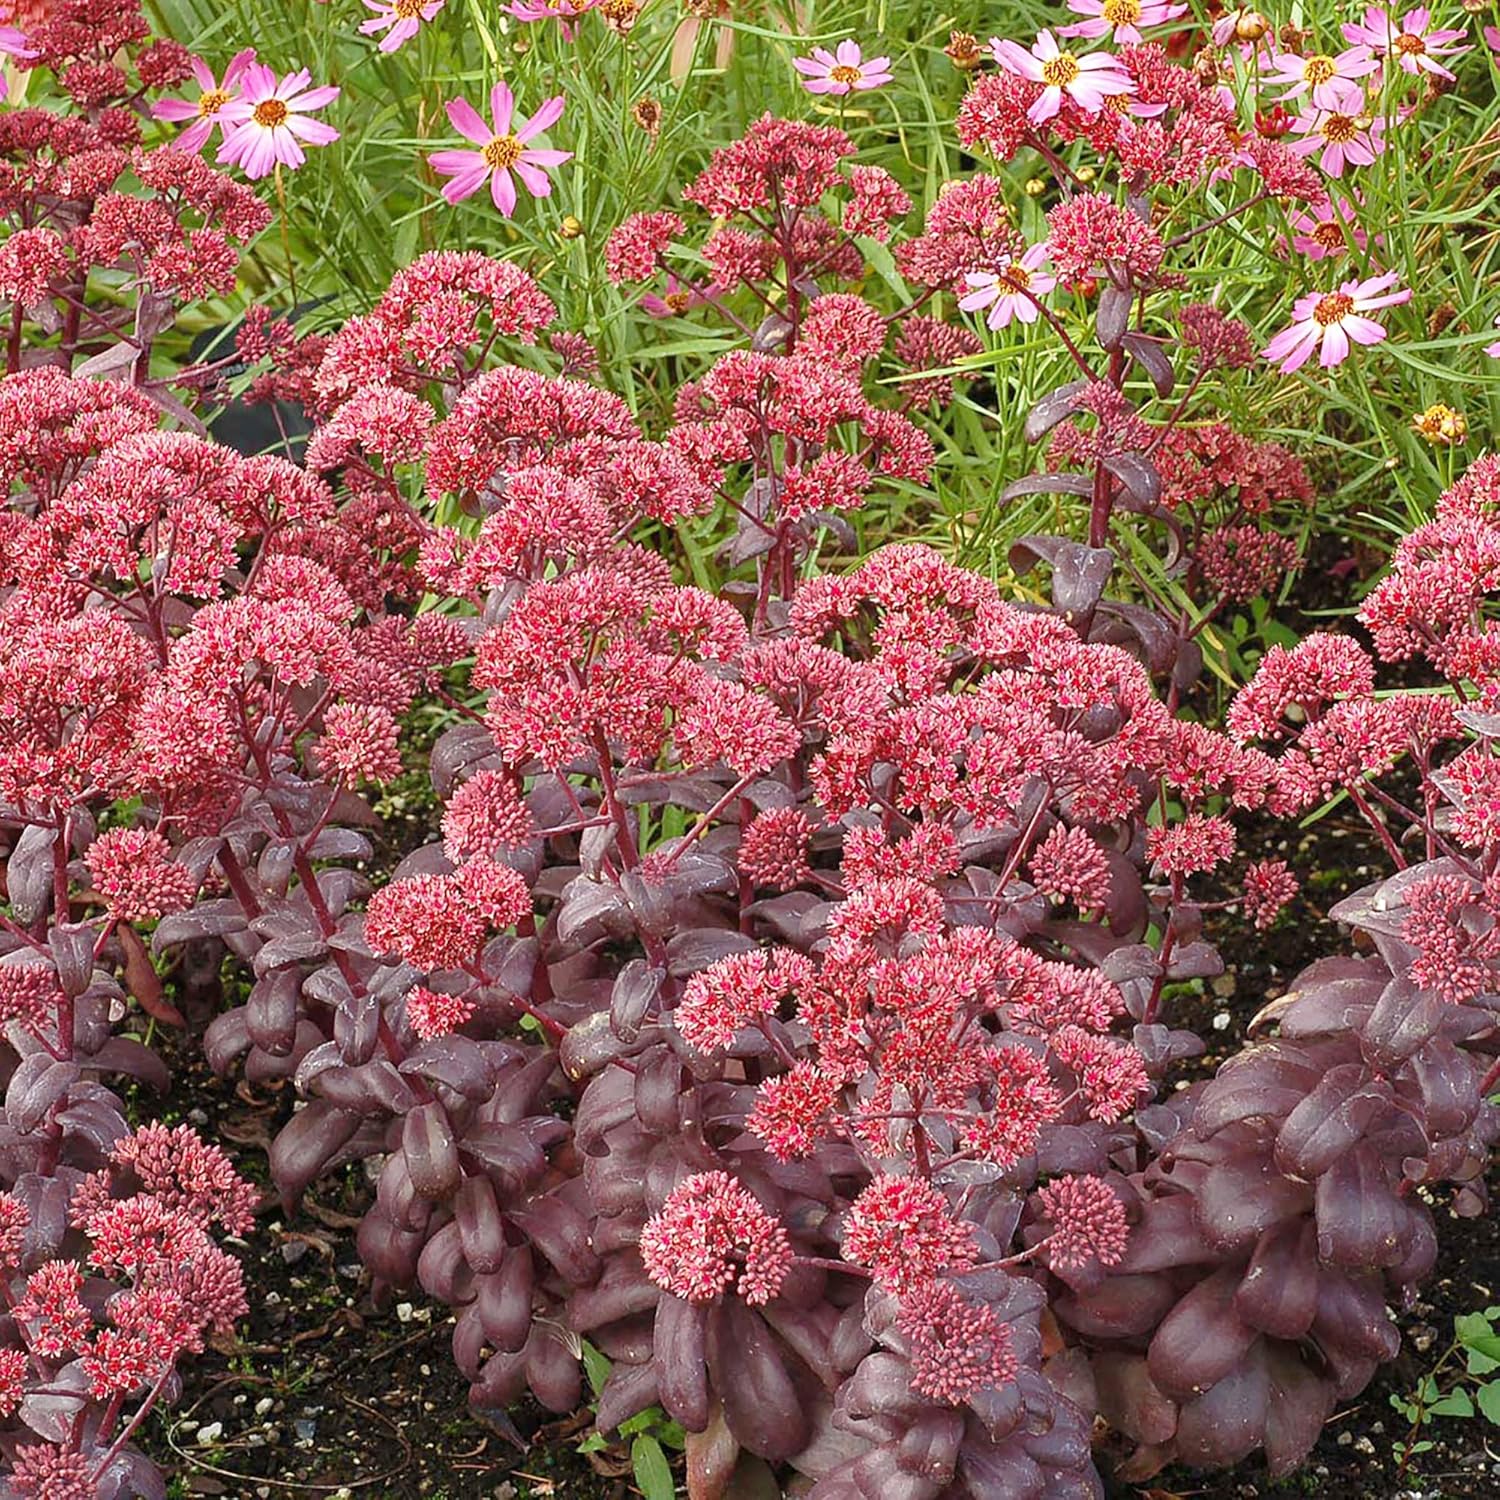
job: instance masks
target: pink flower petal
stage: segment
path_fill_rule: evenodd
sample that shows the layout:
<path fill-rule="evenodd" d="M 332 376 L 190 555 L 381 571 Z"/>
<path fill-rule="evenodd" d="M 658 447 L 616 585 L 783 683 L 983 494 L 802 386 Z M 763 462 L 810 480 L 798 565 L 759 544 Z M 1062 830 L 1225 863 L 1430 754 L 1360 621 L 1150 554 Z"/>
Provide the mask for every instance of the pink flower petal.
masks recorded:
<path fill-rule="evenodd" d="M 495 134 L 466 99 L 458 98 L 447 103 L 446 111 L 451 124 L 462 136 L 479 146 L 486 146 Z"/>

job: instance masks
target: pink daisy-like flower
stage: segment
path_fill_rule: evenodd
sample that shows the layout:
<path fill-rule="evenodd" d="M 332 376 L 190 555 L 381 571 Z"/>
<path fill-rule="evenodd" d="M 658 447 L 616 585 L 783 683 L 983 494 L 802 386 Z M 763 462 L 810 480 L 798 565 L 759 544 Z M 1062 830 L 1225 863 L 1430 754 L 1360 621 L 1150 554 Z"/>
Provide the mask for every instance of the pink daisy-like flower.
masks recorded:
<path fill-rule="evenodd" d="M 1368 110 L 1366 96 L 1358 85 L 1340 81 L 1337 87 L 1335 107 L 1318 108 L 1294 118 L 1291 129 L 1304 138 L 1291 144 L 1292 151 L 1303 157 L 1321 151 L 1319 165 L 1327 175 L 1341 178 L 1346 166 L 1367 166 L 1385 151 L 1384 118 Z"/>
<path fill-rule="evenodd" d="M 1068 10 L 1088 19 L 1058 28 L 1059 36 L 1097 38 L 1112 34 L 1116 44 L 1139 44 L 1144 40 L 1140 28 L 1162 24 L 1177 19 L 1188 11 L 1187 5 L 1173 5 L 1164 0 L 1068 0 Z"/>
<path fill-rule="evenodd" d="M 992 38 L 991 49 L 996 61 L 1008 71 L 1044 86 L 1041 94 L 1027 110 L 1027 119 L 1036 127 L 1059 114 L 1065 94 L 1089 114 L 1098 114 L 1110 98 L 1135 93 L 1135 85 L 1114 56 L 1100 52 L 1076 56 L 1060 48 L 1050 30 L 1042 30 L 1029 51 L 1013 40 Z"/>
<path fill-rule="evenodd" d="M 1500 339 L 1495 342 L 1490 344 L 1485 347 L 1485 352 L 1489 357 L 1500 358 Z M 1500 315 L 1496 315 L 1493 326 L 1500 330 Z"/>
<path fill-rule="evenodd" d="M 1356 203 L 1347 197 L 1330 198 L 1287 215 L 1293 232 L 1292 248 L 1309 260 L 1315 261 L 1346 254 L 1352 246 L 1363 252 L 1367 249 L 1369 237 L 1358 221 Z"/>
<path fill-rule="evenodd" d="M 379 50 L 385 53 L 393 52 L 417 34 L 423 24 L 431 22 L 443 8 L 445 0 L 363 0 L 364 5 L 375 14 L 358 26 L 361 34 L 374 35 L 382 31 L 386 33 L 379 44 Z"/>
<path fill-rule="evenodd" d="M 1369 46 L 1362 44 L 1348 48 L 1336 55 L 1313 53 L 1303 55 L 1280 53 L 1274 55 L 1263 81 L 1268 85 L 1289 84 L 1281 99 L 1292 99 L 1310 91 L 1312 103 L 1319 109 L 1330 110 L 1339 108 L 1341 93 L 1347 86 L 1379 70 L 1380 64 Z"/>
<path fill-rule="evenodd" d="M 1021 257 L 1000 262 L 993 272 L 966 272 L 965 280 L 971 290 L 960 299 L 959 307 L 967 312 L 989 308 L 986 320 L 989 327 L 997 330 L 1007 327 L 1013 319 L 1026 324 L 1034 323 L 1039 315 L 1039 299 L 1056 286 L 1056 277 L 1040 271 L 1050 254 L 1050 244 L 1043 242 L 1027 249 Z"/>
<path fill-rule="evenodd" d="M 0 54 L 22 59 L 34 58 L 38 55 L 29 45 L 23 32 L 13 26 L 0 26 Z M 0 101 L 8 97 L 9 87 L 8 79 L 0 73 Z"/>
<path fill-rule="evenodd" d="M 572 38 L 574 29 L 569 23 L 595 6 L 599 0 L 513 0 L 506 8 L 508 14 L 523 22 L 533 22 L 553 19 L 560 23 L 563 36 L 568 39 Z"/>
<path fill-rule="evenodd" d="M 1387 329 L 1364 314 L 1386 307 L 1407 302 L 1412 295 L 1410 289 L 1389 290 L 1398 278 L 1394 271 L 1376 277 L 1343 282 L 1335 292 L 1310 293 L 1296 300 L 1291 325 L 1275 336 L 1263 351 L 1264 358 L 1280 362 L 1282 371 L 1290 374 L 1306 362 L 1316 347 L 1320 350 L 1320 364 L 1327 369 L 1344 361 L 1351 351 L 1351 343 L 1374 345 L 1386 339 Z"/>
<path fill-rule="evenodd" d="M 491 123 L 489 127 L 465 99 L 449 101 L 447 112 L 452 125 L 479 150 L 444 150 L 433 153 L 428 160 L 436 171 L 453 179 L 443 187 L 443 198 L 455 204 L 475 193 L 489 179 L 493 205 L 508 218 L 514 211 L 517 199 L 513 172 L 535 199 L 550 196 L 552 186 L 546 170 L 570 160 L 573 152 L 530 146 L 529 142 L 559 120 L 566 104 L 562 94 L 545 100 L 529 121 L 515 115 L 513 94 L 505 83 L 497 82 L 490 94 Z"/>
<path fill-rule="evenodd" d="M 1403 72 L 1415 75 L 1423 71 L 1453 80 L 1454 74 L 1437 61 L 1438 57 L 1460 55 L 1472 49 L 1458 44 L 1464 40 L 1466 33 L 1459 29 L 1428 30 L 1432 12 L 1425 6 L 1414 9 L 1401 18 L 1399 25 L 1384 7 L 1369 6 L 1361 23 L 1345 23 L 1341 29 L 1346 40 L 1369 46 L 1374 52 L 1394 56 Z"/>
<path fill-rule="evenodd" d="M 663 295 L 649 294 L 642 296 L 639 304 L 643 311 L 656 318 L 679 316 L 694 308 L 713 301 L 721 295 L 723 290 L 716 282 L 699 288 L 689 284 L 683 285 L 673 273 L 669 272 L 666 279 L 666 290 Z"/>
<path fill-rule="evenodd" d="M 220 112 L 227 134 L 216 159 L 220 165 L 239 165 L 251 180 L 266 177 L 280 164 L 294 170 L 305 162 L 302 142 L 320 147 L 338 140 L 340 132 L 325 123 L 309 118 L 310 113 L 325 107 L 339 97 L 339 87 L 328 85 L 309 87 L 311 75 L 305 68 L 286 75 L 278 82 L 273 68 L 250 61 L 240 76 L 240 96 L 223 105 Z"/>
<path fill-rule="evenodd" d="M 210 137 L 216 123 L 227 133 L 229 126 L 223 110 L 238 97 L 240 80 L 246 69 L 256 61 L 255 48 L 246 48 L 235 55 L 228 63 L 221 82 L 201 59 L 194 57 L 191 62 L 193 77 L 201 89 L 197 100 L 179 99 L 162 99 L 154 102 L 151 108 L 152 118 L 174 122 L 191 121 L 178 137 L 176 143 L 179 149 L 193 153 L 200 151 Z"/>
<path fill-rule="evenodd" d="M 852 92 L 872 90 L 891 82 L 890 58 L 886 56 L 864 59 L 859 43 L 847 38 L 833 51 L 820 47 L 814 48 L 811 57 L 793 59 L 793 65 L 804 77 L 804 86 L 808 92 L 818 95 L 845 96 Z"/>

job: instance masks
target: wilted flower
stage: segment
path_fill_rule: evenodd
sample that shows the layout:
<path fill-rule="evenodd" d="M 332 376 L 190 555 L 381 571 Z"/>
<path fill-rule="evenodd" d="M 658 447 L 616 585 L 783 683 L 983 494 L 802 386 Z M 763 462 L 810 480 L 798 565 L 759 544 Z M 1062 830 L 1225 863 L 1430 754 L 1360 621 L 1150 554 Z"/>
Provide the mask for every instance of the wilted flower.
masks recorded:
<path fill-rule="evenodd" d="M 1457 446 L 1466 441 L 1468 434 L 1467 422 L 1463 413 L 1443 403 L 1436 403 L 1414 415 L 1412 421 L 1413 429 L 1432 446 Z"/>

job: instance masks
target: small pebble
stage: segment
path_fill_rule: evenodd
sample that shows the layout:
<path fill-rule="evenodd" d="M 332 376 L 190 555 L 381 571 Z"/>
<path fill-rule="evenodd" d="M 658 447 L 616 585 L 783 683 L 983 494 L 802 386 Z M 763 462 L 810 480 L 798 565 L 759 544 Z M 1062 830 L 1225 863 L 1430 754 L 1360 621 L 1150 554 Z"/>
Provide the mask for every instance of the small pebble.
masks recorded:
<path fill-rule="evenodd" d="M 201 1446 L 207 1446 L 217 1441 L 223 1435 L 223 1424 L 218 1421 L 206 1424 L 199 1429 L 196 1436 L 197 1443 Z"/>
<path fill-rule="evenodd" d="M 406 1302 L 398 1303 L 395 1309 L 398 1321 L 404 1324 L 411 1321 L 415 1310 L 413 1304 Z"/>

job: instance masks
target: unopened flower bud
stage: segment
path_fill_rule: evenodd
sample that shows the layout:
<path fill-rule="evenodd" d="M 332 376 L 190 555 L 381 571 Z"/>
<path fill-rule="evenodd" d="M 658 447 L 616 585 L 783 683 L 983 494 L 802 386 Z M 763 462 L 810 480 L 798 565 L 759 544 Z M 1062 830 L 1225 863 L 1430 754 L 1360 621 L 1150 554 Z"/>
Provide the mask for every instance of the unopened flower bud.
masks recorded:
<path fill-rule="evenodd" d="M 1270 24 L 1266 17 L 1259 12 L 1247 10 L 1241 13 L 1235 22 L 1235 36 L 1238 41 L 1245 43 L 1255 43 L 1264 38 L 1270 29 Z"/>

